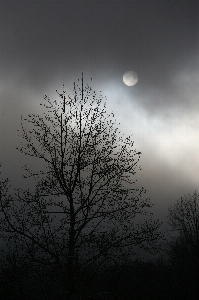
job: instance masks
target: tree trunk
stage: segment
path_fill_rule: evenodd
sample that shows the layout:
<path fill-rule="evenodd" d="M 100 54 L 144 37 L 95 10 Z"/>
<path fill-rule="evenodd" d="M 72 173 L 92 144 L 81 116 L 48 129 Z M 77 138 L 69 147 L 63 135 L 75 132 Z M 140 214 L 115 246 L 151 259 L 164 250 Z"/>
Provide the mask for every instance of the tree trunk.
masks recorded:
<path fill-rule="evenodd" d="M 76 281 L 75 258 L 75 240 L 74 229 L 74 225 L 69 231 L 69 249 L 67 263 L 67 278 L 68 282 L 67 286 L 68 290 L 68 299 L 71 300 L 72 300 L 76 289 Z"/>

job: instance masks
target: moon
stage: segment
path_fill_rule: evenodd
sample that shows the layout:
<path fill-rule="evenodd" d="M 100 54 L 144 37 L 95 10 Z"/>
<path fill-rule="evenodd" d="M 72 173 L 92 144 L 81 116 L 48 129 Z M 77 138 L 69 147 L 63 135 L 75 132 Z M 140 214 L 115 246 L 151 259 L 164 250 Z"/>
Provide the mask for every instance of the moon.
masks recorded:
<path fill-rule="evenodd" d="M 124 73 L 123 78 L 123 82 L 128 86 L 134 86 L 138 81 L 138 76 L 136 72 L 132 71 L 128 71 Z"/>

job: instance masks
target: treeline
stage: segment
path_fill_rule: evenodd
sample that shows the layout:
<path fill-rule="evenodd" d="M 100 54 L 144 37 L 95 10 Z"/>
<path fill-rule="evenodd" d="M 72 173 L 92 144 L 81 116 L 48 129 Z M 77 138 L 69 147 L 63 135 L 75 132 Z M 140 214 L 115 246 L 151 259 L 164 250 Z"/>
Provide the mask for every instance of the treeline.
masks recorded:
<path fill-rule="evenodd" d="M 160 260 L 147 262 L 139 260 L 134 260 L 131 264 L 125 265 L 105 267 L 97 272 L 94 268 L 87 273 L 81 278 L 77 276 L 78 283 L 76 292 L 72 299 L 78 300 L 83 299 L 136 299 L 152 299 L 197 299 L 199 274 L 196 265 L 183 262 L 179 263 L 179 260 L 173 261 L 168 261 Z M 66 299 L 66 295 L 62 293 L 64 283 L 60 280 L 59 271 L 53 268 L 46 270 L 37 270 L 31 269 L 31 265 L 21 263 L 21 265 L 14 265 L 14 261 L 1 269 L 0 294 L 0 299 L 18 299 L 22 300 L 29 299 L 44 299 L 48 300 L 59 299 Z"/>

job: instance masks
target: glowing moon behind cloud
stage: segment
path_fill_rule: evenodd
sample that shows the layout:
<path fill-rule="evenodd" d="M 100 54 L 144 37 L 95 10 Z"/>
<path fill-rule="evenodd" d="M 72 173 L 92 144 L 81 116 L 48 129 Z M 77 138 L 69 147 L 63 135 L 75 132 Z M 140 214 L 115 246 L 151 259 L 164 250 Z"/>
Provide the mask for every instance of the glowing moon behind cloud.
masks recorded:
<path fill-rule="evenodd" d="M 138 81 L 138 76 L 136 72 L 132 71 L 128 71 L 124 73 L 123 77 L 123 81 L 127 86 L 131 86 L 135 85 Z"/>

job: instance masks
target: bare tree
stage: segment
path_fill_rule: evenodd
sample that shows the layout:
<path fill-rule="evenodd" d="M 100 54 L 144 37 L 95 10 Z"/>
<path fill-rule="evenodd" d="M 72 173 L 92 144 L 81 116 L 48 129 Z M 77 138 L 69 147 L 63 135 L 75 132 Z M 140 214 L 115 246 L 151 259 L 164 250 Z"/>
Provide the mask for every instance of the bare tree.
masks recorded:
<path fill-rule="evenodd" d="M 183 239 L 186 244 L 190 246 L 194 245 L 199 244 L 199 197 L 195 191 L 193 195 L 186 195 L 178 200 L 177 203 L 170 207 L 169 206 L 168 222 L 171 227 L 173 231 L 177 231 L 180 235 L 181 239 Z"/>
<path fill-rule="evenodd" d="M 187 291 L 189 291 L 187 298 L 193 297 L 193 295 L 198 294 L 199 264 L 199 196 L 196 191 L 191 195 L 185 195 L 178 200 L 173 206 L 169 207 L 168 222 L 171 227 L 171 230 L 179 234 L 172 237 L 166 249 L 166 253 L 168 257 L 173 270 L 173 277 L 175 284 L 176 288 L 178 288 L 178 292 L 182 293 L 185 298 Z"/>
<path fill-rule="evenodd" d="M 195 191 L 192 195 L 185 195 L 178 200 L 173 206 L 169 207 L 169 213 L 167 217 L 168 219 L 168 223 L 170 226 L 172 231 L 176 232 L 178 235 L 172 238 L 172 240 L 169 244 L 169 251 L 168 251 L 170 259 L 175 262 L 179 261 L 183 265 L 186 257 L 187 262 L 190 255 L 192 262 L 199 254 L 199 197 Z"/>
<path fill-rule="evenodd" d="M 39 158 L 47 169 L 36 173 L 25 166 L 28 175 L 23 177 L 34 177 L 37 181 L 34 194 L 28 190 L 16 189 L 15 198 L 7 195 L 2 181 L 1 204 L 2 217 L 0 225 L 5 239 L 9 243 L 17 240 L 16 248 L 22 247 L 27 259 L 44 269 L 50 266 L 59 271 L 64 282 L 63 285 L 66 289 L 67 299 L 71 299 L 76 288 L 77 276 L 94 265 L 99 267 L 106 263 L 113 263 L 130 256 L 135 246 L 151 251 L 158 251 L 157 239 L 161 236 L 159 229 L 161 222 L 152 220 L 152 213 L 148 214 L 148 209 L 152 207 L 150 200 L 146 196 L 146 189 L 138 188 L 132 179 L 136 174 L 141 153 L 135 150 L 130 136 L 125 139 L 117 136 L 118 128 L 114 128 L 114 123 L 106 111 L 106 102 L 102 108 L 102 96 L 96 97 L 96 93 L 88 86 L 83 85 L 83 73 L 80 87 L 74 83 L 73 96 L 67 95 L 63 85 L 63 93 L 57 93 L 60 100 L 51 101 L 47 96 L 44 97 L 47 102 L 44 106 L 48 113 L 44 113 L 44 118 L 37 115 L 29 115 L 27 119 L 22 120 L 22 137 L 27 143 L 20 148 L 21 153 Z M 23 121 L 27 121 L 31 128 L 30 132 L 24 128 Z M 143 222 L 136 220 L 140 215 L 143 216 Z"/>

